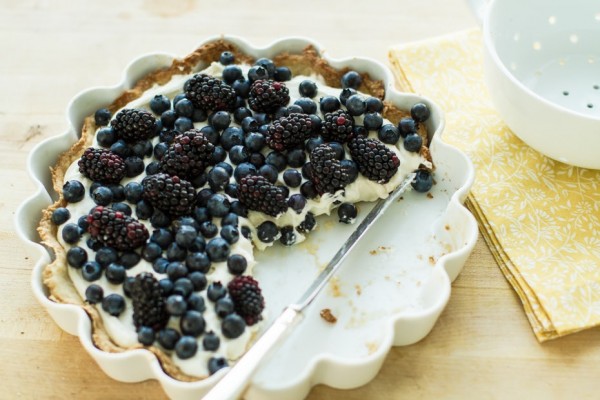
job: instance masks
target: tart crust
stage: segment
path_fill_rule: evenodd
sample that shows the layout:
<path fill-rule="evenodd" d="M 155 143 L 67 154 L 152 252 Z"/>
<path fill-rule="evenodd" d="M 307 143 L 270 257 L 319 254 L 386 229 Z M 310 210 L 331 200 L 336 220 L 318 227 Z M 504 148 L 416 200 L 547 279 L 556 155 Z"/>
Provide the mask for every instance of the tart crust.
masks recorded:
<path fill-rule="evenodd" d="M 65 174 L 69 166 L 83 154 L 84 150 L 92 144 L 97 127 L 93 115 L 85 118 L 79 140 L 68 150 L 60 155 L 55 165 L 50 168 L 53 187 L 59 198 L 54 203 L 42 211 L 42 217 L 37 229 L 43 244 L 53 250 L 54 261 L 45 267 L 43 274 L 43 281 L 49 291 L 49 297 L 52 301 L 81 306 L 88 314 L 92 322 L 92 338 L 95 346 L 104 351 L 112 353 L 118 353 L 137 348 L 145 348 L 156 355 L 165 373 L 178 380 L 188 382 L 201 380 L 207 377 L 191 376 L 182 372 L 178 366 L 174 364 L 170 356 L 157 347 L 138 345 L 125 348 L 113 342 L 104 328 L 101 316 L 95 307 L 85 302 L 76 290 L 68 274 L 65 248 L 57 240 L 58 227 L 50 221 L 54 210 L 67 204 L 62 192 Z M 201 46 L 182 59 L 175 59 L 169 67 L 152 72 L 140 79 L 133 88 L 126 90 L 107 107 L 113 114 L 130 102 L 138 98 L 147 90 L 156 84 L 165 84 L 175 75 L 190 74 L 203 68 L 218 58 L 223 51 L 231 51 L 241 63 L 253 64 L 254 59 L 241 51 L 232 43 L 220 39 Z M 293 75 L 307 75 L 316 74 L 321 75 L 329 86 L 340 87 L 340 80 L 344 73 L 349 72 L 349 68 L 338 70 L 327 63 L 312 46 L 307 46 L 301 54 L 281 53 L 272 58 L 276 65 L 289 67 Z M 383 99 L 385 94 L 383 82 L 372 79 L 369 75 L 362 73 L 363 82 L 358 90 L 369 95 Z M 395 124 L 403 117 L 410 116 L 409 112 L 399 109 L 389 102 L 384 102 L 383 116 Z M 422 136 L 424 145 L 421 149 L 421 155 L 430 162 L 432 162 L 428 147 L 428 136 L 425 127 L 419 125 L 418 133 Z M 251 345 L 255 338 L 247 342 Z"/>

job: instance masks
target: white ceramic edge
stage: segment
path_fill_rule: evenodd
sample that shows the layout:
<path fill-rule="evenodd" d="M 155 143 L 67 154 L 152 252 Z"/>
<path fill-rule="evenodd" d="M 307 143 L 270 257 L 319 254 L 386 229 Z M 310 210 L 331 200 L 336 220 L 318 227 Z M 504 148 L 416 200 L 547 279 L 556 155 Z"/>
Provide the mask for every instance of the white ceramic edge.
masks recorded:
<path fill-rule="evenodd" d="M 498 0 L 491 0 L 484 11 L 482 27 L 484 44 L 484 76 L 492 101 L 502 116 L 506 123 L 517 136 L 531 147 L 551 158 L 575 166 L 593 169 L 600 169 L 600 158 L 597 153 L 597 148 L 600 143 L 599 135 L 600 125 L 600 118 L 578 112 L 553 103 L 539 95 L 518 80 L 510 71 L 497 53 L 495 44 L 491 34 L 491 23 Z M 575 131 L 576 140 L 568 134 Z"/>
<path fill-rule="evenodd" d="M 78 306 L 53 302 L 48 297 L 42 281 L 43 268 L 52 260 L 48 250 L 40 244 L 36 230 L 41 214 L 41 210 L 51 204 L 53 190 L 47 165 L 39 165 L 36 161 L 40 152 L 58 154 L 68 149 L 76 139 L 84 117 L 91 114 L 102 104 L 108 104 L 125 89 L 133 86 L 138 79 L 155 68 L 169 65 L 174 56 L 162 53 L 141 56 L 127 66 L 121 82 L 113 86 L 92 88 L 77 94 L 67 107 L 69 129 L 64 134 L 43 140 L 30 153 L 27 163 L 29 173 L 36 187 L 35 194 L 24 201 L 17 210 L 15 217 L 16 230 L 20 238 L 34 251 L 40 254 L 32 273 L 32 289 L 36 298 L 60 327 L 68 333 L 78 336 L 83 346 L 106 374 L 116 380 L 127 382 L 137 382 L 149 379 L 156 379 L 171 398 L 197 398 L 205 393 L 226 371 L 222 371 L 207 379 L 191 383 L 178 381 L 165 374 L 155 356 L 146 350 L 140 349 L 117 354 L 105 352 L 95 347 L 92 341 L 90 319 L 82 308 Z M 360 71 L 367 71 L 376 78 L 384 81 L 387 98 L 396 102 L 401 100 L 424 101 L 430 106 L 438 127 L 433 134 L 431 146 L 453 154 L 466 165 L 464 184 L 452 195 L 446 212 L 456 213 L 466 228 L 461 248 L 440 258 L 434 268 L 433 276 L 437 276 L 442 282 L 438 301 L 431 307 L 418 313 L 392 315 L 387 322 L 385 338 L 378 350 L 358 362 L 325 354 L 313 360 L 281 399 L 304 397 L 313 385 L 321 383 L 340 388 L 351 388 L 366 384 L 376 375 L 392 345 L 407 345 L 420 340 L 429 333 L 448 301 L 451 289 L 451 281 L 455 279 L 473 248 L 477 239 L 477 225 L 474 218 L 463 205 L 475 175 L 471 161 L 459 150 L 441 141 L 441 135 L 444 125 L 443 117 L 439 107 L 426 98 L 406 93 L 402 94 L 394 88 L 394 79 L 390 70 L 379 62 L 364 58 L 332 59 L 314 41 L 303 38 L 283 38 L 263 47 L 253 47 L 239 37 L 221 36 L 207 39 L 201 45 L 222 38 L 233 42 L 246 52 L 256 57 L 264 56 L 268 57 L 283 50 L 298 51 L 310 44 L 322 53 L 323 57 L 335 67 L 349 66 Z M 260 393 L 260 388 L 252 387 L 248 394 L 251 398 Z M 90 94 L 95 100 L 85 101 Z"/>

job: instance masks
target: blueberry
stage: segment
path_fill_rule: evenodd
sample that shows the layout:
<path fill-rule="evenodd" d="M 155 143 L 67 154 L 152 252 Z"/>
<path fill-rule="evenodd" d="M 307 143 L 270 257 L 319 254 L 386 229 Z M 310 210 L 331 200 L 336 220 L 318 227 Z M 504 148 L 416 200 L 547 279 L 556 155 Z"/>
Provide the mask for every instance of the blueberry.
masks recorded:
<path fill-rule="evenodd" d="M 211 189 L 216 192 L 223 190 L 228 183 L 230 179 L 230 175 L 226 169 L 222 167 L 217 165 L 210 170 L 208 174 L 208 183 Z"/>
<path fill-rule="evenodd" d="M 62 232 L 62 237 L 65 242 L 69 244 L 75 244 L 80 240 L 81 236 L 81 229 L 77 224 L 73 223 L 69 223 L 64 226 Z"/>
<path fill-rule="evenodd" d="M 216 237 L 208 242 L 206 246 L 206 251 L 208 255 L 212 262 L 220 262 L 226 260 L 230 252 L 230 246 L 228 242 L 224 239 L 220 237 Z"/>
<path fill-rule="evenodd" d="M 383 143 L 392 144 L 396 144 L 400 138 L 400 134 L 398 129 L 392 124 L 384 124 L 378 131 L 378 137 Z"/>
<path fill-rule="evenodd" d="M 205 273 L 210 269 L 211 262 L 206 253 L 198 251 L 199 252 L 193 252 L 188 254 L 186 258 L 186 265 L 190 271 L 199 271 Z"/>
<path fill-rule="evenodd" d="M 340 160 L 344 159 L 345 153 L 345 152 L 344 148 L 342 144 L 338 142 L 329 142 L 329 147 L 333 149 L 335 152 L 335 159 Z"/>
<path fill-rule="evenodd" d="M 204 318 L 200 312 L 192 310 L 189 310 L 181 317 L 180 322 L 180 326 L 181 332 L 185 335 L 189 335 L 195 337 L 200 336 L 204 331 L 206 324 Z"/>
<path fill-rule="evenodd" d="M 178 93 L 173 99 L 173 106 L 174 106 L 180 101 L 187 98 L 185 93 Z"/>
<path fill-rule="evenodd" d="M 225 194 L 232 198 L 237 198 L 238 196 L 238 185 L 235 183 L 230 183 L 226 185 L 224 189 Z"/>
<path fill-rule="evenodd" d="M 203 345 L 204 350 L 209 351 L 217 351 L 220 345 L 220 340 L 218 336 L 212 331 L 209 331 L 204 334 L 202 343 Z"/>
<path fill-rule="evenodd" d="M 106 127 L 99 129 L 97 133 L 96 134 L 96 139 L 99 145 L 103 147 L 109 147 L 113 144 L 114 144 L 117 139 L 116 140 L 116 135 L 112 127 Z"/>
<path fill-rule="evenodd" d="M 375 97 L 369 97 L 366 99 L 366 103 L 367 111 L 370 112 L 377 112 L 381 113 L 382 112 L 384 107 L 383 103 L 379 98 Z"/>
<path fill-rule="evenodd" d="M 175 350 L 177 357 L 183 360 L 188 359 L 192 357 L 196 354 L 197 350 L 197 342 L 195 338 L 191 336 L 182 336 L 177 342 L 175 346 Z"/>
<path fill-rule="evenodd" d="M 417 103 L 412 106 L 410 111 L 411 113 L 411 117 L 417 122 L 425 122 L 430 116 L 430 111 L 428 107 L 423 103 Z"/>
<path fill-rule="evenodd" d="M 124 266 L 117 263 L 111 263 L 106 267 L 105 274 L 106 277 L 109 282 L 115 284 L 122 284 L 126 277 L 126 270 Z"/>
<path fill-rule="evenodd" d="M 188 297 L 187 302 L 188 310 L 194 310 L 199 312 L 203 312 L 206 308 L 204 298 L 200 295 L 196 293 L 193 293 Z"/>
<path fill-rule="evenodd" d="M 132 154 L 137 156 L 141 158 L 150 157 L 153 153 L 153 147 L 151 141 L 147 140 L 136 141 L 133 145 L 130 146 Z"/>
<path fill-rule="evenodd" d="M 150 218 L 153 214 L 153 210 L 152 206 L 148 202 L 144 200 L 141 200 L 136 203 L 136 215 L 138 219 L 146 219 Z"/>
<path fill-rule="evenodd" d="M 118 260 L 118 254 L 117 250 L 111 247 L 103 247 L 98 249 L 95 255 L 95 261 L 99 263 L 100 265 L 104 267 Z"/>
<path fill-rule="evenodd" d="M 77 246 L 70 248 L 67 252 L 66 258 L 69 265 L 74 268 L 81 268 L 86 262 L 88 260 L 87 253 L 82 247 Z"/>
<path fill-rule="evenodd" d="M 185 277 L 188 273 L 188 269 L 184 263 L 178 260 L 169 262 L 166 271 L 167 276 L 172 280 L 176 281 L 177 279 Z"/>
<path fill-rule="evenodd" d="M 308 212 L 305 217 L 304 221 L 298 225 L 297 230 L 301 233 L 306 233 L 311 231 L 315 228 L 316 224 L 316 221 L 313 214 L 310 212 Z"/>
<path fill-rule="evenodd" d="M 98 126 L 104 126 L 108 124 L 110 122 L 111 114 L 109 110 L 105 108 L 101 108 L 96 111 L 94 115 L 95 123 Z"/>
<path fill-rule="evenodd" d="M 207 285 L 207 280 L 206 275 L 202 272 L 198 271 L 194 271 L 189 274 L 187 279 L 191 282 L 194 291 L 200 291 L 205 289 Z M 177 281 L 178 283 L 181 279 Z"/>
<path fill-rule="evenodd" d="M 248 98 L 249 93 L 251 84 L 252 83 L 248 80 L 242 79 L 238 79 L 231 85 L 237 95 L 243 98 Z"/>
<path fill-rule="evenodd" d="M 276 167 L 271 164 L 266 164 L 262 166 L 259 169 L 258 173 L 262 176 L 266 178 L 269 182 L 273 184 L 277 182 L 278 176 L 278 171 Z"/>
<path fill-rule="evenodd" d="M 281 67 L 277 67 L 275 71 L 274 78 L 276 81 L 283 82 L 291 80 L 292 76 L 292 72 L 291 71 L 288 67 L 282 66 Z"/>
<path fill-rule="evenodd" d="M 231 212 L 241 217 L 247 217 L 248 215 L 248 211 L 247 209 L 241 202 L 237 201 L 233 201 L 231 204 Z"/>
<path fill-rule="evenodd" d="M 239 183 L 242 178 L 249 175 L 255 175 L 258 173 L 256 168 L 253 164 L 246 162 L 244 162 L 239 164 L 236 168 L 234 172 L 234 176 L 235 180 Z"/>
<path fill-rule="evenodd" d="M 145 166 L 143 160 L 139 157 L 135 156 L 132 156 L 125 158 L 124 163 L 125 164 L 126 176 L 131 178 L 137 176 L 143 172 L 144 172 Z"/>
<path fill-rule="evenodd" d="M 161 115 L 160 119 L 162 124 L 164 128 L 170 129 L 174 127 L 175 121 L 177 119 L 177 115 L 175 111 L 173 110 L 165 110 Z"/>
<path fill-rule="evenodd" d="M 86 289 L 85 293 L 86 301 L 91 304 L 95 304 L 101 302 L 103 298 L 103 288 L 100 286 L 96 284 L 90 284 Z"/>
<path fill-rule="evenodd" d="M 125 267 L 127 269 L 129 269 L 133 267 L 139 263 L 141 259 L 141 256 L 137 253 L 133 251 L 126 251 L 121 254 L 121 255 L 119 259 L 119 263 Z"/>
<path fill-rule="evenodd" d="M 286 168 L 287 164 L 287 157 L 282 153 L 275 151 L 271 151 L 267 156 L 265 162 L 270 165 L 274 166 L 277 170 L 279 172 L 281 172 Z"/>
<path fill-rule="evenodd" d="M 214 374 L 218 371 L 224 368 L 228 367 L 228 363 L 226 359 L 223 357 L 211 357 L 208 361 L 208 370 L 210 375 Z"/>
<path fill-rule="evenodd" d="M 301 185 L 300 189 L 300 193 L 308 199 L 313 199 L 319 196 L 319 194 L 316 189 L 313 182 L 311 181 L 306 181 Z"/>
<path fill-rule="evenodd" d="M 207 202 L 207 208 L 209 213 L 214 217 L 219 217 L 219 218 L 224 216 L 229 212 L 230 208 L 230 203 L 228 199 L 224 195 L 216 193 L 212 195 Z"/>
<path fill-rule="evenodd" d="M 77 224 L 82 230 L 83 231 L 87 231 L 89 224 L 87 220 L 87 215 L 83 215 L 79 217 Z"/>
<path fill-rule="evenodd" d="M 325 96 L 320 99 L 320 109 L 322 113 L 325 113 L 332 112 L 339 109 L 340 107 L 340 102 L 338 98 L 334 96 Z"/>
<path fill-rule="evenodd" d="M 312 164 L 309 162 L 308 162 L 304 164 L 301 169 L 301 173 L 302 177 L 308 180 L 311 180 L 313 176 Z"/>
<path fill-rule="evenodd" d="M 174 238 L 170 230 L 162 228 L 154 230 L 150 237 L 150 242 L 153 242 L 159 245 L 163 249 L 165 249 L 173 242 Z"/>
<path fill-rule="evenodd" d="M 170 263 L 168 259 L 161 257 L 157 257 L 152 263 L 153 270 L 158 273 L 164 274 L 166 271 Z"/>
<path fill-rule="evenodd" d="M 228 214 L 224 216 L 221 220 L 221 226 L 231 225 L 233 226 L 237 226 L 239 222 L 237 214 L 233 212 L 229 212 Z M 230 207 L 230 211 L 232 211 L 231 209 Z"/>
<path fill-rule="evenodd" d="M 360 74 L 358 72 L 354 71 L 349 71 L 343 75 L 341 79 L 341 83 L 343 88 L 349 88 L 358 89 L 362 82 L 362 78 Z"/>
<path fill-rule="evenodd" d="M 315 148 L 319 145 L 324 143 L 324 139 L 320 136 L 316 136 L 308 139 L 305 144 L 305 150 L 310 153 Z"/>
<path fill-rule="evenodd" d="M 102 302 L 102 306 L 103 310 L 113 316 L 117 316 L 121 314 L 121 313 L 125 308 L 125 300 L 121 295 L 113 293 L 103 298 Z"/>
<path fill-rule="evenodd" d="M 205 111 L 201 109 L 194 108 L 191 117 L 192 122 L 202 122 L 206 121 L 208 117 L 206 111 Z"/>
<path fill-rule="evenodd" d="M 301 194 L 292 194 L 294 195 L 290 196 L 287 202 L 290 208 L 292 208 L 297 214 L 301 213 L 304 208 L 306 204 L 306 198 Z"/>
<path fill-rule="evenodd" d="M 59 207 L 53 211 L 51 218 L 52 223 L 56 225 L 60 225 L 66 222 L 70 217 L 70 212 L 67 208 L 61 207 Z"/>
<path fill-rule="evenodd" d="M 186 117 L 191 119 L 192 116 L 194 111 L 194 107 L 191 101 L 186 98 L 184 98 L 177 102 L 177 103 L 174 108 L 179 117 Z M 177 125 L 177 122 L 174 123 Z"/>
<path fill-rule="evenodd" d="M 219 299 L 225 296 L 227 292 L 227 290 L 219 281 L 215 281 L 210 284 L 207 289 L 207 298 L 211 301 L 215 302 Z"/>
<path fill-rule="evenodd" d="M 150 219 L 150 222 L 153 227 L 158 228 L 165 228 L 169 226 L 171 222 L 169 215 L 161 211 L 162 210 L 155 209 Z"/>
<path fill-rule="evenodd" d="M 235 65 L 228 65 L 223 69 L 222 73 L 222 77 L 224 82 L 229 85 L 233 84 L 236 80 L 244 78 L 243 77 L 242 69 L 239 66 Z"/>
<path fill-rule="evenodd" d="M 338 207 L 337 213 L 339 218 L 339 222 L 347 224 L 353 223 L 354 220 L 357 216 L 357 209 L 355 205 L 351 203 L 343 203 Z"/>
<path fill-rule="evenodd" d="M 195 207 L 192 214 L 192 217 L 199 223 L 205 222 L 211 218 L 206 207 Z"/>
<path fill-rule="evenodd" d="M 404 139 L 407 135 L 412 134 L 417 132 L 417 130 L 416 123 L 414 119 L 407 117 L 405 117 L 400 120 L 398 124 L 398 129 L 400 133 L 400 134 Z"/>
<path fill-rule="evenodd" d="M 361 136 L 365 137 L 368 136 L 368 130 L 362 125 L 355 125 L 353 128 L 353 135 L 356 136 Z"/>
<path fill-rule="evenodd" d="M 225 111 L 217 111 L 209 116 L 208 120 L 210 125 L 214 128 L 219 131 L 226 129 L 230 125 L 231 121 L 231 117 L 229 113 Z"/>
<path fill-rule="evenodd" d="M 70 203 L 74 203 L 78 202 L 82 200 L 85 194 L 85 189 L 83 185 L 80 181 L 74 180 L 69 180 L 64 184 L 62 189 L 63 191 L 63 195 L 66 201 Z"/>
<path fill-rule="evenodd" d="M 166 95 L 158 94 L 160 95 L 156 95 L 151 99 L 149 104 L 150 108 L 155 114 L 160 115 L 171 108 L 171 103 L 168 97 L 164 96 Z"/>
<path fill-rule="evenodd" d="M 219 318 L 223 318 L 230 314 L 234 312 L 235 308 L 235 306 L 232 300 L 227 296 L 225 296 L 217 300 L 215 304 L 215 312 Z"/>
<path fill-rule="evenodd" d="M 305 97 L 312 98 L 316 96 L 318 89 L 318 88 L 315 82 L 310 80 L 303 80 L 299 85 L 299 91 L 300 95 Z"/>
<path fill-rule="evenodd" d="M 187 304 L 183 296 L 179 295 L 170 295 L 165 302 L 165 308 L 167 312 L 171 315 L 176 316 L 180 316 L 184 314 L 187 308 Z"/>
<path fill-rule="evenodd" d="M 234 119 L 236 123 L 241 124 L 243 120 L 247 117 L 252 117 L 252 111 L 246 107 L 239 107 L 235 109 L 233 113 Z"/>
<path fill-rule="evenodd" d="M 221 162 L 225 160 L 227 156 L 227 153 L 225 149 L 221 146 L 215 146 L 215 147 L 211 156 L 210 161 L 211 164 L 215 164 Z"/>
<path fill-rule="evenodd" d="M 164 278 L 159 280 L 159 285 L 161 289 L 163 297 L 164 296 L 168 296 L 172 293 L 174 286 L 174 284 L 172 280 L 168 278 Z"/>
<path fill-rule="evenodd" d="M 355 89 L 349 88 L 344 88 L 341 92 L 339 98 L 342 105 L 346 105 L 347 99 L 354 95 L 358 93 L 357 92 Z"/>
<path fill-rule="evenodd" d="M 94 202 L 98 205 L 107 206 L 112 202 L 113 198 L 113 193 L 108 187 L 104 186 L 99 186 L 92 192 L 91 196 Z"/>
<path fill-rule="evenodd" d="M 177 294 L 182 296 L 186 298 L 193 292 L 195 288 L 193 282 L 188 278 L 178 278 L 174 283 L 172 291 L 172 294 Z"/>
<path fill-rule="evenodd" d="M 356 94 L 350 96 L 346 101 L 346 107 L 349 114 L 353 116 L 358 116 L 363 114 L 366 110 L 366 104 L 365 100 L 362 95 Z"/>
<path fill-rule="evenodd" d="M 151 346 L 154 343 L 155 339 L 155 334 L 154 330 L 150 327 L 146 326 L 141 326 L 138 330 L 138 335 L 137 336 L 138 342 L 139 342 L 143 345 L 147 346 Z"/>
<path fill-rule="evenodd" d="M 238 127 L 229 127 L 222 132 L 221 139 L 221 145 L 225 150 L 229 151 L 233 146 L 238 145 L 242 145 L 244 142 L 244 133 L 242 129 Z"/>
<path fill-rule="evenodd" d="M 223 319 L 221 327 L 223 335 L 227 338 L 234 339 L 242 335 L 246 327 L 246 324 L 243 318 L 237 314 L 233 313 L 228 315 Z"/>
<path fill-rule="evenodd" d="M 214 191 L 208 188 L 204 188 L 198 192 L 196 200 L 197 205 L 201 207 L 206 207 L 207 202 L 210 197 L 215 193 Z"/>
<path fill-rule="evenodd" d="M 159 344 L 167 350 L 173 350 L 180 338 L 180 335 L 178 331 L 172 328 L 166 328 L 159 331 L 157 336 L 157 340 Z"/>
<path fill-rule="evenodd" d="M 415 178 L 411 183 L 412 187 L 418 192 L 424 193 L 429 191 L 432 187 L 433 183 L 433 178 L 430 172 L 426 170 L 417 170 Z"/>
<path fill-rule="evenodd" d="M 160 131 L 159 135 L 159 139 L 161 143 L 165 143 L 168 144 L 172 143 L 174 138 L 179 132 L 175 130 L 169 129 L 164 129 Z"/>
<path fill-rule="evenodd" d="M 290 246 L 294 244 L 296 242 L 297 238 L 293 226 L 286 226 L 281 228 L 281 235 L 279 239 L 280 243 L 286 246 Z"/>
<path fill-rule="evenodd" d="M 234 275 L 241 275 L 246 271 L 247 267 L 247 261 L 245 257 L 241 255 L 237 254 L 232 254 L 227 259 L 227 266 L 230 273 Z"/>
<path fill-rule="evenodd" d="M 413 152 L 419 152 L 422 146 L 422 139 L 420 135 L 416 133 L 412 133 L 412 134 L 407 135 L 405 139 L 403 144 L 405 149 L 408 151 Z"/>
<path fill-rule="evenodd" d="M 171 243 L 167 249 L 166 254 L 168 260 L 173 261 L 183 261 L 187 255 L 187 253 L 186 249 L 180 246 L 177 243 L 173 242 L 175 243 Z"/>
<path fill-rule="evenodd" d="M 358 176 L 359 172 L 358 169 L 358 165 L 353 160 L 347 159 L 345 159 L 340 161 L 340 165 L 344 168 L 345 168 L 348 175 L 347 184 L 351 183 L 355 181 Z"/>
<path fill-rule="evenodd" d="M 222 65 L 227 66 L 234 63 L 235 59 L 235 57 L 233 53 L 229 51 L 224 51 L 220 54 L 219 61 Z"/>
<path fill-rule="evenodd" d="M 270 124 L 268 123 L 272 122 L 270 115 L 265 113 L 257 113 L 253 115 L 256 120 L 260 127 L 261 126 L 265 124 Z"/>
<path fill-rule="evenodd" d="M 244 146 L 240 145 L 236 145 L 231 148 L 229 152 L 229 157 L 232 164 L 238 165 L 241 163 L 250 161 L 249 160 L 250 153 L 249 150 Z"/>
<path fill-rule="evenodd" d="M 220 235 L 223 239 L 225 239 L 228 243 L 232 244 L 236 243 L 239 239 L 239 233 L 238 228 L 232 225 L 226 225 L 221 228 Z"/>
<path fill-rule="evenodd" d="M 220 135 L 218 131 L 210 125 L 206 125 L 200 129 L 200 131 L 209 141 L 211 143 L 214 145 L 218 144 L 220 140 Z"/>
<path fill-rule="evenodd" d="M 133 277 L 127 277 L 123 283 L 123 291 L 125 296 L 127 297 L 131 297 L 131 290 L 136 280 L 135 281 L 135 277 L 131 276 Z"/>
<path fill-rule="evenodd" d="M 381 127 L 383 123 L 383 120 L 382 115 L 376 112 L 367 112 L 364 117 L 363 123 L 366 130 L 377 130 Z"/>
<path fill-rule="evenodd" d="M 300 186 L 302 180 L 302 176 L 300 172 L 295 169 L 288 169 L 284 171 L 283 176 L 283 180 L 287 186 L 295 188 Z"/>
<path fill-rule="evenodd" d="M 304 114 L 313 114 L 317 112 L 317 107 L 316 103 L 312 100 L 308 98 L 303 97 L 296 100 L 294 103 L 295 106 L 300 106 Z"/>
<path fill-rule="evenodd" d="M 192 119 L 190 118 L 181 116 L 176 119 L 174 123 L 174 129 L 180 133 L 184 133 L 194 128 Z M 187 101 L 187 98 L 183 100 Z"/>
<path fill-rule="evenodd" d="M 251 116 L 247 116 L 242 119 L 242 120 L 240 124 L 242 129 L 245 133 L 253 132 L 257 132 L 259 127 L 259 125 L 255 118 Z"/>
<path fill-rule="evenodd" d="M 197 252 L 204 251 L 205 249 L 205 244 L 206 246 L 205 240 L 202 235 L 198 235 L 191 244 L 188 248 L 188 251 L 193 252 Z M 199 227 L 198 225 L 198 229 L 199 231 Z"/>
<path fill-rule="evenodd" d="M 218 227 L 210 220 L 201 223 L 200 227 L 200 231 L 205 238 L 212 238 L 216 236 L 218 232 Z"/>
<path fill-rule="evenodd" d="M 248 72 L 248 78 L 250 82 L 253 82 L 257 80 L 265 80 L 269 78 L 269 73 L 265 67 L 256 65 L 252 67 L 251 67 Z"/>
<path fill-rule="evenodd" d="M 192 226 L 182 225 L 178 230 L 175 236 L 175 240 L 178 246 L 186 249 L 190 247 L 196 238 L 198 234 L 196 230 Z"/>
<path fill-rule="evenodd" d="M 252 235 L 252 233 L 251 229 L 247 226 L 242 226 L 241 228 L 241 232 L 244 237 L 249 240 L 251 239 Z"/>
<path fill-rule="evenodd" d="M 208 181 L 208 177 L 207 173 L 204 172 L 189 179 L 190 183 L 195 187 L 193 188 L 200 188 L 204 186 L 207 182 Z"/>
<path fill-rule="evenodd" d="M 269 221 L 265 221 L 259 225 L 257 229 L 258 235 L 259 240 L 266 243 L 270 243 L 274 241 L 277 237 L 279 235 L 279 231 L 277 227 L 273 222 Z"/>
<path fill-rule="evenodd" d="M 318 134 L 321 130 L 322 126 L 322 118 L 315 114 L 311 114 L 310 113 L 309 118 L 311 121 L 312 131 L 314 134 Z"/>
<path fill-rule="evenodd" d="M 288 165 L 294 168 L 299 168 L 303 166 L 301 165 L 304 165 L 306 161 L 306 154 L 304 150 L 302 149 L 294 149 L 289 151 L 288 151 L 286 159 Z"/>

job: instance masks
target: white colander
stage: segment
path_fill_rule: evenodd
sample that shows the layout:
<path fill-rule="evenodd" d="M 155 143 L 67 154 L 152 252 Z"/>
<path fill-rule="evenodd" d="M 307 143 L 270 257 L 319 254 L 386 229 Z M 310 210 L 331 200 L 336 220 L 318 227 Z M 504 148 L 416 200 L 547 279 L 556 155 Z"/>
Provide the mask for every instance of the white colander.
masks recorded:
<path fill-rule="evenodd" d="M 533 148 L 554 159 L 581 167 L 600 169 L 600 0 L 493 0 L 481 6 L 486 1 L 472 1 L 482 12 L 485 49 L 484 66 L 485 77 L 493 103 L 509 127 L 524 141 Z"/>

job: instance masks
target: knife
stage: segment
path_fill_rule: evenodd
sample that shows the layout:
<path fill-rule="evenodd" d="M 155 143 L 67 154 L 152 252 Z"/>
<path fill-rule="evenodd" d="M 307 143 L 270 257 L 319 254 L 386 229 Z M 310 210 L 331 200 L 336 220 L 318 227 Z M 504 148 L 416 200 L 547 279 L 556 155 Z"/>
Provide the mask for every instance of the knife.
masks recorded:
<path fill-rule="evenodd" d="M 391 204 L 403 194 L 415 178 L 415 174 L 411 174 L 385 199 L 380 200 L 359 225 L 309 287 L 295 303 L 288 305 L 272 324 L 216 385 L 202 398 L 206 400 L 234 400 L 240 398 L 249 383 L 250 379 L 261 363 L 283 340 L 296 324 L 302 319 L 304 310 L 308 307 L 337 271 L 346 257 L 368 230 L 379 218 Z"/>

